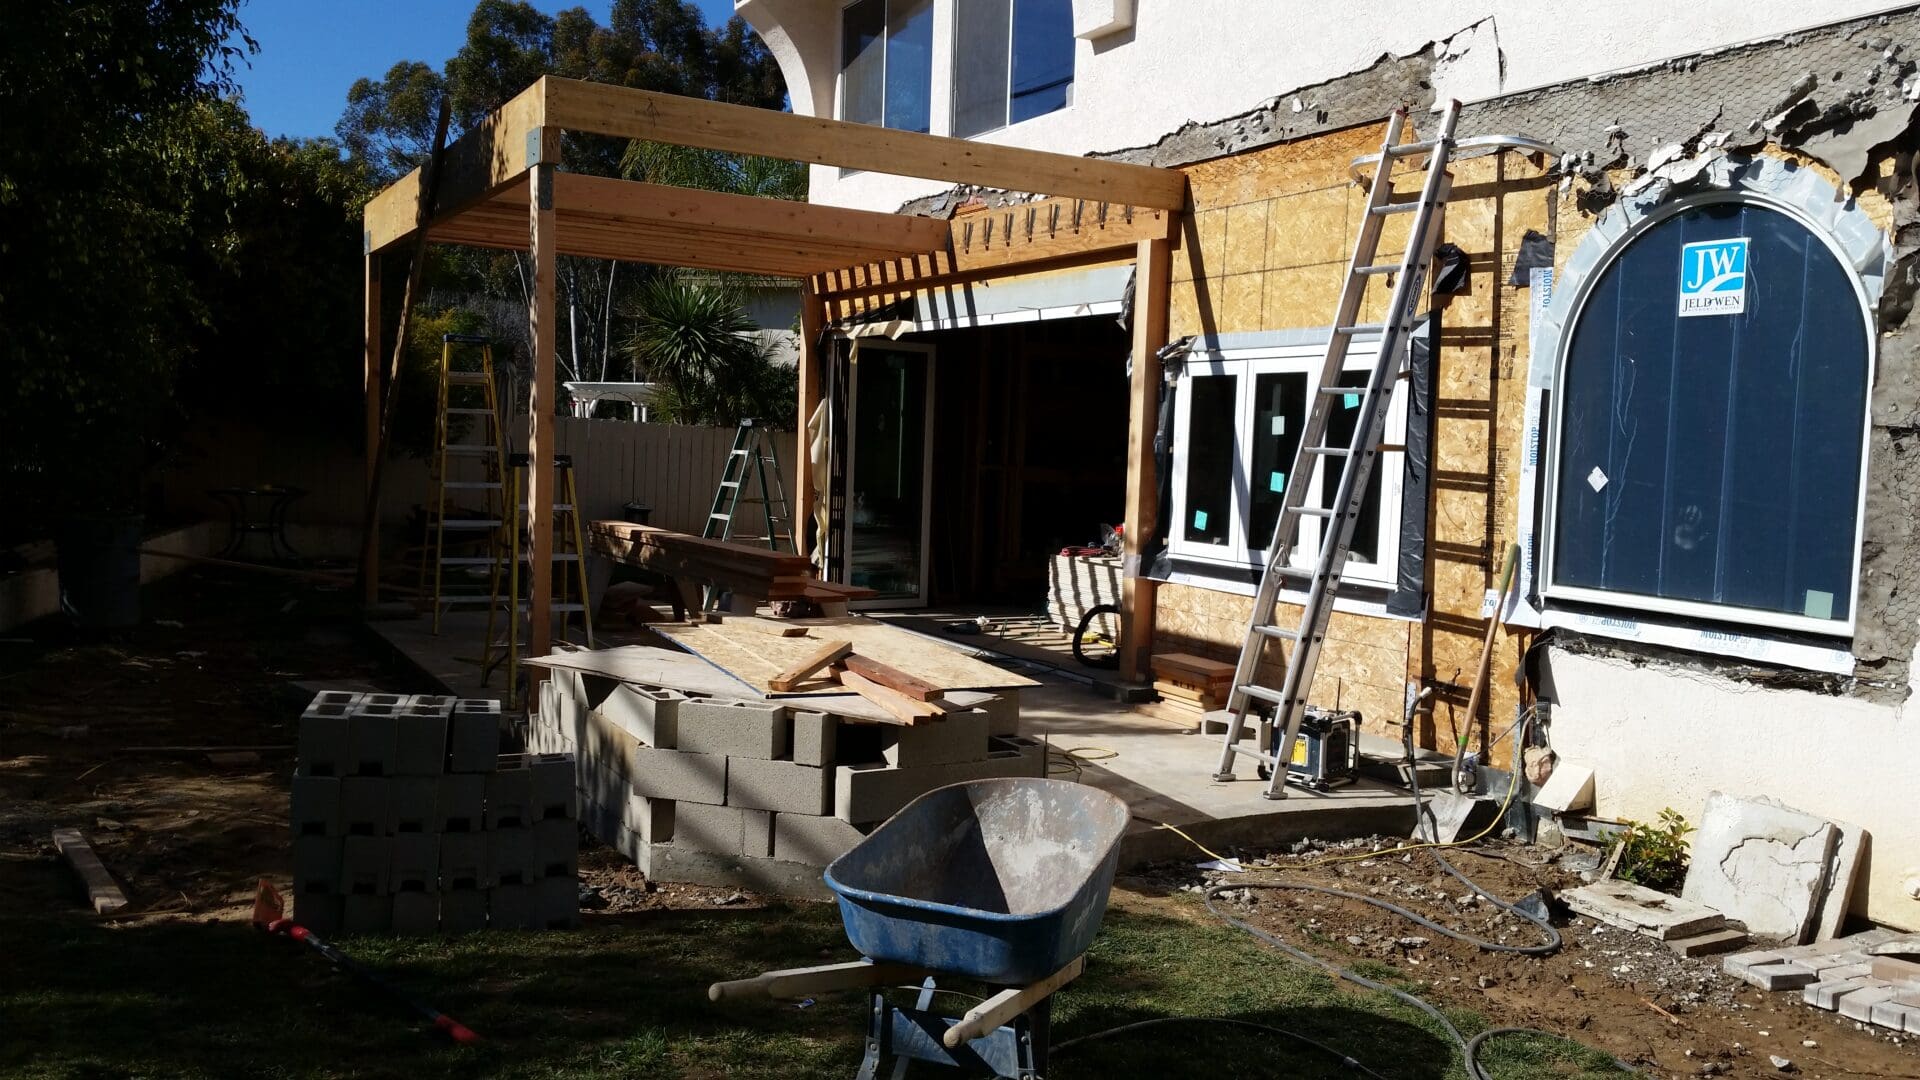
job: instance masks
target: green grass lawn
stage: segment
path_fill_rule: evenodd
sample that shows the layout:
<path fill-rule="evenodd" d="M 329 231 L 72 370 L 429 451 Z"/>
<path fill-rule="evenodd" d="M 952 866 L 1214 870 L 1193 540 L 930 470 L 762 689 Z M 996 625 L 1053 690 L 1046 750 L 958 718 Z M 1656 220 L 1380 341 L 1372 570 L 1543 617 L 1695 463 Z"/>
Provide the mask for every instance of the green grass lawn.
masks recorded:
<path fill-rule="evenodd" d="M 831 906 L 751 911 L 665 912 L 593 918 L 576 933 L 491 933 L 445 940 L 348 939 L 341 944 L 411 991 L 478 1030 L 488 1041 L 476 1048 L 453 1047 L 378 994 L 331 970 L 316 953 L 234 924 L 177 922 L 142 928 L 111 928 L 73 916 L 0 919 L 0 1076 L 37 1078 L 192 1077 L 852 1077 L 860 1055 L 863 998 L 840 994 L 802 1009 L 791 1003 L 708 1004 L 705 985 L 766 970 L 854 959 Z M 1174 916 L 1199 907 L 1178 899 L 1172 916 L 1136 905 L 1110 911 L 1084 977 L 1056 999 L 1055 1042 L 1137 1020 L 1175 1016 L 1231 1017 L 1286 1028 L 1339 1048 L 1387 1076 L 1410 1079 L 1463 1077 L 1456 1048 L 1421 1013 L 1381 995 L 1352 991 L 1224 926 Z M 1216 1025 L 1178 1024 L 1088 1043 L 1056 1058 L 1050 1077 L 1351 1077 L 1329 1057 L 1275 1037 Z M 1501 1080 L 1618 1075 L 1563 1045 L 1506 1040 L 1484 1055 Z M 1488 1022 L 1463 1012 L 1452 1019 L 1470 1033 Z M 956 1016 L 967 1003 L 946 997 Z"/>

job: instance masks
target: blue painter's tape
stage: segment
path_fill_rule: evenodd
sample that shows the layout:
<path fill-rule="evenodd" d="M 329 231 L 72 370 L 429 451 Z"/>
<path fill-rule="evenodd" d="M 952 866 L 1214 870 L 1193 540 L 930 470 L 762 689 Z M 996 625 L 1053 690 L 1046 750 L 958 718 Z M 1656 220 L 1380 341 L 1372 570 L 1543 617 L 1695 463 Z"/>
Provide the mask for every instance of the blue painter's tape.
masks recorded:
<path fill-rule="evenodd" d="M 1280 492 L 1284 491 L 1286 478 L 1284 473 L 1276 471 L 1270 474 L 1269 489 L 1274 492 Z"/>
<path fill-rule="evenodd" d="M 1343 395 L 1343 404 L 1345 409 L 1353 409 L 1358 408 L 1361 402 L 1361 395 L 1357 393 L 1348 393 Z"/>
<path fill-rule="evenodd" d="M 1208 515 L 1205 510 L 1195 510 L 1193 514 L 1193 527 L 1197 530 L 1205 530 L 1207 525 Z"/>

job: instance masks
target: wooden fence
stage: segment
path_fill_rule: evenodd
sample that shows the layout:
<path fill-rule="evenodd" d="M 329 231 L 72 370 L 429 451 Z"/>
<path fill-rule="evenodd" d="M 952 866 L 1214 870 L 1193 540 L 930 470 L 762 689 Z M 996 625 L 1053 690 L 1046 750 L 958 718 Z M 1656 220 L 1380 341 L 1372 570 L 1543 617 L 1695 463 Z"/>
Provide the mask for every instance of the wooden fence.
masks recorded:
<path fill-rule="evenodd" d="M 735 433 L 733 428 L 713 428 L 557 417 L 558 453 L 572 455 L 579 499 L 587 520 L 624 517 L 623 504 L 636 502 L 650 506 L 653 525 L 696 534 L 702 530 Z M 303 488 L 307 493 L 289 510 L 289 525 L 306 531 L 358 525 L 364 509 L 365 458 L 344 448 L 270 431 L 230 428 L 205 433 L 185 462 L 167 472 L 162 481 L 166 503 L 172 513 L 225 519 L 225 510 L 206 492 L 215 488 L 271 484 Z M 426 460 L 402 457 L 390 461 L 383 484 L 383 521 L 398 522 L 435 497 Z M 791 503 L 796 475 L 792 432 L 774 433 L 786 497 Z M 526 446 L 524 416 L 514 426 L 514 445 Z M 464 492 L 463 504 L 480 506 L 476 492 Z M 742 531 L 754 533 L 756 517 L 747 517 Z"/>

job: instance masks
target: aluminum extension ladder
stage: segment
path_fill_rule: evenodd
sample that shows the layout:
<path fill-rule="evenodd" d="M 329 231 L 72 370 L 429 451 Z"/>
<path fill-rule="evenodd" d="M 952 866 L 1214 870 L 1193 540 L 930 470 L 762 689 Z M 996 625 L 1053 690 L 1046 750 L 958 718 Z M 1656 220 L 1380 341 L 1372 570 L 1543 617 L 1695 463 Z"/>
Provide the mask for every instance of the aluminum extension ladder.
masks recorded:
<path fill-rule="evenodd" d="M 706 539 L 732 540 L 735 519 L 742 505 L 760 505 L 763 511 L 766 543 L 774 550 L 796 550 L 775 446 L 765 430 L 749 418 L 740 421 L 733 445 L 729 452 L 702 535 Z M 743 491 L 750 477 L 758 479 L 760 494 L 756 497 L 743 497 Z"/>
<path fill-rule="evenodd" d="M 431 460 L 436 500 L 429 519 L 430 544 L 423 546 L 420 562 L 420 592 L 427 593 L 426 577 L 430 566 L 433 632 L 438 635 L 443 612 L 454 605 L 491 603 L 497 584 L 502 550 L 505 544 L 502 455 L 504 445 L 490 339 L 478 335 L 445 334 L 439 371 L 435 441 Z M 448 590 L 448 570 L 462 577 L 476 573 L 476 568 L 489 567 L 489 592 L 477 592 L 477 582 L 463 582 L 474 588 Z M 449 517 L 449 501 L 469 492 L 484 492 L 485 510 L 477 517 L 458 509 Z M 452 442 L 456 418 L 471 418 L 477 441 Z M 462 352 L 477 347 L 479 368 L 455 366 Z M 463 463 L 478 463 L 478 476 L 469 467 L 457 477 L 452 473 Z"/>
<path fill-rule="evenodd" d="M 1409 121 L 1404 107 L 1390 115 L 1380 157 L 1371 178 L 1365 212 L 1290 477 L 1307 479 L 1323 464 L 1339 468 L 1332 509 L 1304 505 L 1310 482 L 1289 483 L 1237 666 L 1227 709 L 1208 718 L 1224 721 L 1223 749 L 1215 781 L 1233 781 L 1236 755 L 1256 758 L 1267 773 L 1266 799 L 1286 798 L 1290 763 L 1337 591 L 1375 460 L 1383 448 L 1380 439 L 1396 383 L 1405 373 L 1406 347 L 1438 235 L 1441 212 L 1449 193 L 1448 169 L 1460 103 L 1450 102 L 1440 117 L 1437 133 L 1421 141 L 1401 142 Z M 1349 347 L 1356 336 L 1379 334 L 1376 357 L 1348 446 L 1324 445 L 1335 400 L 1353 394 L 1354 387 L 1338 385 Z M 1368 280 L 1382 274 L 1397 275 L 1383 323 L 1356 325 Z M 1404 251 L 1398 263 L 1374 263 L 1387 215 L 1412 214 Z M 1290 628 L 1276 623 L 1276 607 L 1285 579 L 1306 577 L 1306 596 L 1298 623 Z M 1395 202 L 1393 164 L 1425 156 L 1423 184 L 1416 200 Z M 1325 521 L 1312 570 L 1293 568 L 1291 561 L 1303 517 Z M 1285 653 L 1283 683 L 1276 689 L 1258 683 L 1260 663 L 1270 641 Z M 1259 715 L 1255 747 L 1241 746 L 1245 725 L 1256 704 L 1272 708 L 1271 716 Z"/>

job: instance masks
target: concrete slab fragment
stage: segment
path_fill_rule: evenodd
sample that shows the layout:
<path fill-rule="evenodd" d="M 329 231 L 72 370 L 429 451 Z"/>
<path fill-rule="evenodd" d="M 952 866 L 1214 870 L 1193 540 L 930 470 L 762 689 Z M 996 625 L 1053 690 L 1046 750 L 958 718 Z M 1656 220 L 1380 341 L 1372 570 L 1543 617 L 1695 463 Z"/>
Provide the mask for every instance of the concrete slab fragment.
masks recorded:
<path fill-rule="evenodd" d="M 1696 957 L 1714 955 L 1730 952 L 1745 945 L 1749 939 L 1743 931 L 1730 928 L 1725 928 L 1696 935 L 1666 939 L 1668 946 L 1677 954 L 1684 957 Z"/>
<path fill-rule="evenodd" d="M 1833 822 L 1838 834 L 1828 871 L 1826 889 L 1820 904 L 1813 936 L 1815 940 L 1827 940 L 1839 937 L 1852 900 L 1856 875 L 1861 867 L 1868 839 L 1866 831 L 1857 825 L 1841 822 Z"/>
<path fill-rule="evenodd" d="M 1862 1022 L 1872 1022 L 1872 1013 L 1875 1006 L 1890 1000 L 1895 992 L 1891 985 L 1868 983 L 1841 996 L 1838 1001 L 1837 1010 L 1841 1015 Z"/>
<path fill-rule="evenodd" d="M 1561 760 L 1547 780 L 1532 796 L 1531 801 L 1535 806 L 1557 813 L 1589 809 L 1593 805 L 1594 773 L 1592 769 Z"/>
<path fill-rule="evenodd" d="M 1751 934 L 1798 943 L 1811 938 L 1838 832 L 1830 822 L 1764 800 L 1739 798 L 1715 791 L 1709 794 L 1698 831 L 1693 836 L 1691 866 L 1681 895 L 1688 901 L 1710 907 L 1745 925 Z"/>
<path fill-rule="evenodd" d="M 1715 910 L 1632 883 L 1615 880 L 1605 880 L 1561 893 L 1560 897 L 1572 910 L 1610 925 L 1662 940 L 1693 937 L 1723 928 L 1726 919 Z"/>

